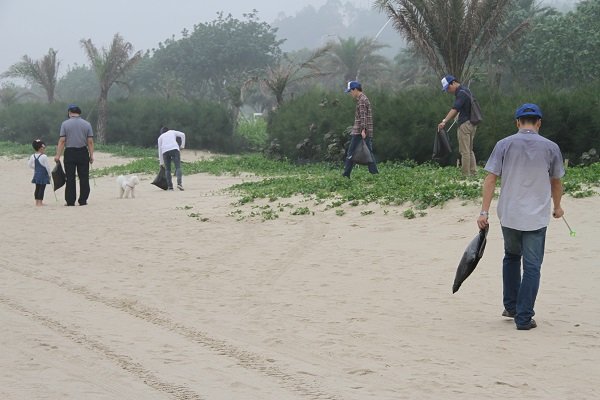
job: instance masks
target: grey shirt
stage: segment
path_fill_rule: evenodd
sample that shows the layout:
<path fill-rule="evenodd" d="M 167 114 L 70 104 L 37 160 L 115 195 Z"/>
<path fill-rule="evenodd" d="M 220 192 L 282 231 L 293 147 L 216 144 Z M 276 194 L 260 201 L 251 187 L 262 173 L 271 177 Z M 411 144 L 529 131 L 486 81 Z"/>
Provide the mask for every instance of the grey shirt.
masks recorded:
<path fill-rule="evenodd" d="M 497 213 L 502 226 L 522 231 L 533 231 L 547 226 L 550 220 L 551 208 L 551 178 L 561 178 L 565 173 L 561 152 L 557 144 L 541 136 L 533 131 L 520 129 L 517 133 L 501 140 L 497 143 L 485 167 L 486 171 L 501 177 L 501 189 L 497 209 Z"/>
<path fill-rule="evenodd" d="M 60 129 L 60 137 L 66 137 L 65 148 L 78 148 L 87 147 L 87 137 L 93 137 L 93 131 L 90 123 L 82 118 L 73 116 L 63 122 Z"/>

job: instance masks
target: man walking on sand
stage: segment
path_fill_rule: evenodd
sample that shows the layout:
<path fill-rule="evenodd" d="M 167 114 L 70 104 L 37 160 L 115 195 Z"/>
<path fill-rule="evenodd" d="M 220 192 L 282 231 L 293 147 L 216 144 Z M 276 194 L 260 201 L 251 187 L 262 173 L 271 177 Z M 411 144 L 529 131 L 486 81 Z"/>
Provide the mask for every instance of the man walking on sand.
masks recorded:
<path fill-rule="evenodd" d="M 561 179 L 565 173 L 561 152 L 557 144 L 539 135 L 542 119 L 542 111 L 536 104 L 528 103 L 522 105 L 516 110 L 515 117 L 518 132 L 497 142 L 485 167 L 488 174 L 484 181 L 482 195 L 482 207 L 477 222 L 479 228 L 484 229 L 489 225 L 488 220 L 489 210 L 496 186 L 497 177 L 501 177 L 501 189 L 497 209 L 504 240 L 503 279 L 503 297 L 504 309 L 502 316 L 513 318 L 518 330 L 527 330 L 538 327 L 534 318 L 534 306 L 539 287 L 541 267 L 544 255 L 546 232 L 550 219 L 552 201 L 553 205 L 553 218 L 561 218 L 564 212 L 561 206 L 562 188 Z M 524 270 L 521 278 L 521 261 Z"/>
<path fill-rule="evenodd" d="M 350 94 L 357 103 L 355 113 L 355 118 L 353 128 L 351 134 L 351 140 L 347 151 L 343 176 L 349 178 L 354 165 L 352 158 L 356 149 L 363 139 L 364 139 L 368 148 L 371 153 L 371 158 L 373 161 L 368 164 L 368 169 L 371 174 L 379 174 L 373 153 L 373 118 L 371 104 L 367 96 L 363 93 L 361 84 L 357 81 L 349 81 L 345 92 Z"/>
<path fill-rule="evenodd" d="M 451 109 L 438 125 L 438 131 L 444 128 L 447 122 L 453 119 L 458 115 L 458 123 L 457 135 L 459 146 L 459 150 L 461 157 L 461 168 L 463 176 L 476 176 L 476 160 L 473 147 L 477 126 L 471 123 L 472 99 L 472 95 L 469 89 L 461 85 L 453 75 L 446 75 L 441 81 L 443 91 L 455 94 L 455 100 Z"/>
<path fill-rule="evenodd" d="M 94 160 L 94 152 L 93 131 L 90 123 L 81 117 L 81 109 L 75 104 L 68 105 L 68 119 L 61 124 L 60 131 L 60 138 L 56 149 L 55 162 L 59 162 L 64 149 L 64 164 L 66 180 L 65 195 L 66 206 L 74 206 L 77 197 L 76 188 L 76 173 L 79 179 L 79 184 L 80 190 L 78 202 L 81 206 L 87 205 L 87 201 L 90 193 L 89 176 L 89 169 Z"/>

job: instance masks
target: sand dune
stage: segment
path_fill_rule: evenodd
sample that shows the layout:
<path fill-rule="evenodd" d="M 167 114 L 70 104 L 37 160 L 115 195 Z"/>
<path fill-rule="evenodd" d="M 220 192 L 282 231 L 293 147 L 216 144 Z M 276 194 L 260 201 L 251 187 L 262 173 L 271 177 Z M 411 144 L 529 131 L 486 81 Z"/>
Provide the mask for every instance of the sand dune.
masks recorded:
<path fill-rule="evenodd" d="M 64 207 L 63 190 L 46 192 L 46 207 L 34 208 L 32 176 L 24 159 L 0 159 L 2 250 L 0 254 L 0 399 L 378 399 L 599 399 L 598 366 L 600 362 L 600 246 L 600 198 L 564 199 L 565 216 L 578 235 L 572 238 L 562 220 L 553 220 L 549 226 L 541 288 L 536 306 L 538 329 L 518 332 L 511 320 L 502 318 L 501 275 L 502 239 L 496 216 L 492 215 L 486 253 L 475 272 L 453 296 L 451 290 L 455 269 L 465 246 L 476 233 L 477 204 L 448 203 L 445 207 L 428 210 L 425 217 L 408 220 L 401 215 L 404 208 L 374 206 L 348 207 L 344 216 L 308 202 L 315 215 L 293 216 L 287 211 L 271 222 L 248 218 L 239 222 L 233 214 L 235 198 L 221 190 L 249 178 L 205 175 L 184 176 L 185 192 L 164 192 L 149 184 L 154 176 L 142 176 L 135 200 L 119 199 L 114 176 L 94 179 L 88 207 Z M 95 167 L 124 163 L 124 159 L 98 154 Z M 360 215 L 367 208 L 373 215 Z"/>

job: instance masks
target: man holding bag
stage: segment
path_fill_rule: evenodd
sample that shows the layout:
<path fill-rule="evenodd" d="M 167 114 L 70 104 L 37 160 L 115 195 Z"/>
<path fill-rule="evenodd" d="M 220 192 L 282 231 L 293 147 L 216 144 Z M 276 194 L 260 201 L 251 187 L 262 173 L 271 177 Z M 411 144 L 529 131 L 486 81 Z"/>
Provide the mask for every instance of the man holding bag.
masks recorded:
<path fill-rule="evenodd" d="M 378 171 L 373 154 L 372 142 L 373 136 L 373 123 L 372 110 L 370 102 L 366 95 L 362 91 L 361 83 L 357 81 L 349 81 L 345 92 L 350 93 L 357 103 L 355 114 L 355 119 L 351 135 L 350 144 L 347 151 L 343 176 L 349 178 L 353 167 L 356 162 L 353 158 L 356 151 L 362 143 L 364 139 L 370 153 L 371 161 L 367 163 L 369 172 L 376 175 Z"/>

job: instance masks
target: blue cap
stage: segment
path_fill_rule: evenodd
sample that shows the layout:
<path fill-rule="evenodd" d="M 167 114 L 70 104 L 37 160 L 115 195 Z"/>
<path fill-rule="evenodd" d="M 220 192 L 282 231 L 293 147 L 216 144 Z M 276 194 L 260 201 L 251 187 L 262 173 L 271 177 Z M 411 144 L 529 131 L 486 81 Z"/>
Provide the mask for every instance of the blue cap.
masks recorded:
<path fill-rule="evenodd" d="M 347 89 L 346 87 L 345 93 L 347 93 L 354 89 L 361 88 L 361 86 L 360 82 L 356 81 L 349 81 L 347 84 Z"/>
<path fill-rule="evenodd" d="M 75 104 L 69 104 L 67 110 L 67 111 L 71 111 L 73 109 L 80 108 Z"/>
<path fill-rule="evenodd" d="M 515 113 L 515 119 L 518 119 L 525 116 L 533 116 L 537 117 L 541 119 L 542 117 L 542 112 L 540 108 L 536 104 L 530 103 L 526 103 L 517 108 L 517 109 Z"/>
<path fill-rule="evenodd" d="M 452 84 L 452 82 L 456 81 L 456 78 L 454 76 L 450 75 L 447 75 L 441 79 L 442 86 L 442 90 L 446 92 L 450 84 Z"/>

